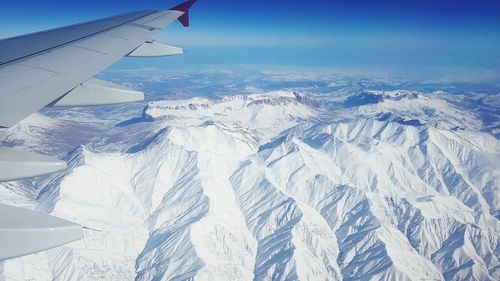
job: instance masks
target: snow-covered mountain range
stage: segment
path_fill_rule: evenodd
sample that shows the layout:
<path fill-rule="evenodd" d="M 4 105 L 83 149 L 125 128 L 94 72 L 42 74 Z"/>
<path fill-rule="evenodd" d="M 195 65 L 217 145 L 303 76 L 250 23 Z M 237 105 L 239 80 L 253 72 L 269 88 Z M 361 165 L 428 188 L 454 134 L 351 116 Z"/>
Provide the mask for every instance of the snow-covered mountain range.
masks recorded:
<path fill-rule="evenodd" d="M 228 96 L 216 99 L 198 98 L 150 102 L 144 106 L 110 107 L 105 116 L 76 110 L 50 116 L 36 114 L 2 134 L 2 143 L 67 157 L 69 167 L 65 172 L 39 179 L 0 184 L 0 202 L 35 209 L 76 222 L 86 227 L 84 240 L 38 254 L 6 261 L 0 264 L 0 280 L 376 280 L 500 280 L 500 142 L 498 138 L 498 114 L 490 111 L 487 125 L 479 112 L 458 102 L 466 98 L 442 92 L 426 93 L 405 90 L 341 89 L 334 93 L 318 94 L 305 91 L 274 91 L 257 94 Z M 498 96 L 475 96 L 498 103 Z"/>

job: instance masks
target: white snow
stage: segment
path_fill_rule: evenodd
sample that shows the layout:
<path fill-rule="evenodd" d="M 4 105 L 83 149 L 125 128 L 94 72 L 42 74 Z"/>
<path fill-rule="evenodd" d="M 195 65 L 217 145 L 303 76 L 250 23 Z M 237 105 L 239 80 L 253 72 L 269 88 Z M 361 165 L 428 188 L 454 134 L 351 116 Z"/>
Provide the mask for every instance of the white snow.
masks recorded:
<path fill-rule="evenodd" d="M 100 131 L 102 143 L 97 146 L 82 146 L 68 154 L 69 168 L 62 173 L 36 180 L 0 184 L 0 202 L 36 209 L 86 226 L 83 240 L 38 254 L 6 261 L 0 264 L 0 280 L 339 280 L 500 280 L 500 221 L 500 141 L 490 134 L 479 131 L 482 126 L 473 113 L 465 111 L 436 96 L 402 91 L 365 91 L 353 96 L 332 97 L 332 108 L 314 106 L 315 97 L 287 91 L 231 96 L 215 100 L 196 98 L 185 100 L 152 102 L 146 106 L 142 117 L 152 123 L 132 123 L 123 127 L 107 126 Z M 49 133 L 67 130 L 67 117 L 50 118 L 37 113 L 3 134 L 3 142 L 12 143 L 23 138 L 27 141 L 16 145 L 45 151 L 42 146 L 66 147 L 68 139 L 46 138 Z"/>

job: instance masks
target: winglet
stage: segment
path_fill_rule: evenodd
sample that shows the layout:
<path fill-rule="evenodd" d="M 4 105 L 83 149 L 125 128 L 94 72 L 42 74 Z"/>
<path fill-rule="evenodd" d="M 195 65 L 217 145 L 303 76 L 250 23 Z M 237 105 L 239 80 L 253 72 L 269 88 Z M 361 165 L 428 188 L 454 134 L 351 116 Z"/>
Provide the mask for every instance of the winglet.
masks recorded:
<path fill-rule="evenodd" d="M 169 10 L 174 10 L 183 12 L 185 13 L 178 18 L 178 19 L 184 27 L 188 27 L 189 25 L 189 10 L 191 7 L 197 0 L 189 0 L 172 8 Z"/>

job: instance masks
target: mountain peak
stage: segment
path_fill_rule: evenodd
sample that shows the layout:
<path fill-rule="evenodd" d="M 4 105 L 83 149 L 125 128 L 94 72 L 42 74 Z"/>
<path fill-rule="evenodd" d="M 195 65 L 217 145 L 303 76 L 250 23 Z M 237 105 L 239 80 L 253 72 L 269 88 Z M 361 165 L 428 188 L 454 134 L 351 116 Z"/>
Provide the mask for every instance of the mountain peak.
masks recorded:
<path fill-rule="evenodd" d="M 483 132 L 474 112 L 449 101 L 453 96 L 402 90 L 389 91 L 350 89 L 319 94 L 309 89 L 277 91 L 248 95 L 232 95 L 216 99 L 198 98 L 151 102 L 144 108 L 142 117 L 132 118 L 141 112 L 140 104 L 116 113 L 114 120 L 134 118 L 118 124 L 95 121 L 89 111 L 74 110 L 71 115 L 86 119 L 98 129 L 91 145 L 80 146 L 67 155 L 70 167 L 62 173 L 39 180 L 23 187 L 23 183 L 9 185 L 8 189 L 14 191 L 43 188 L 36 200 L 37 209 L 74 221 L 86 227 L 84 240 L 38 255 L 3 262 L 4 274 L 21 280 L 38 277 L 38 269 L 50 280 L 56 278 L 67 280 L 174 280 L 181 279 L 248 280 L 286 279 L 293 280 L 497 280 L 499 261 L 495 257 L 500 231 L 499 182 L 500 142 L 493 135 Z M 65 147 L 74 142 L 75 131 L 59 125 L 48 126 L 39 139 L 43 146 Z M 45 128 L 42 121 L 36 123 L 41 132 Z M 52 121 L 59 124 L 57 114 Z"/>

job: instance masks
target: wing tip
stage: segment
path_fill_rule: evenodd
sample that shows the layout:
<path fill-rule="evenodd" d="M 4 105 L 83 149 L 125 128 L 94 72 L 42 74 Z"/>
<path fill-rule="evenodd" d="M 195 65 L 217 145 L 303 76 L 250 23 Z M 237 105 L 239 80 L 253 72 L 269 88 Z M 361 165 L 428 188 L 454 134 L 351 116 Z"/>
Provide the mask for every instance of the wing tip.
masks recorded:
<path fill-rule="evenodd" d="M 170 10 L 174 10 L 184 12 L 186 13 L 192 6 L 197 0 L 188 0 L 172 8 L 170 8 Z"/>
<path fill-rule="evenodd" d="M 197 0 L 189 0 L 187 1 L 182 3 L 174 7 L 169 9 L 169 10 L 173 10 L 182 12 L 185 13 L 178 18 L 178 19 L 184 27 L 188 27 L 189 25 L 189 10 L 194 4 Z"/>

